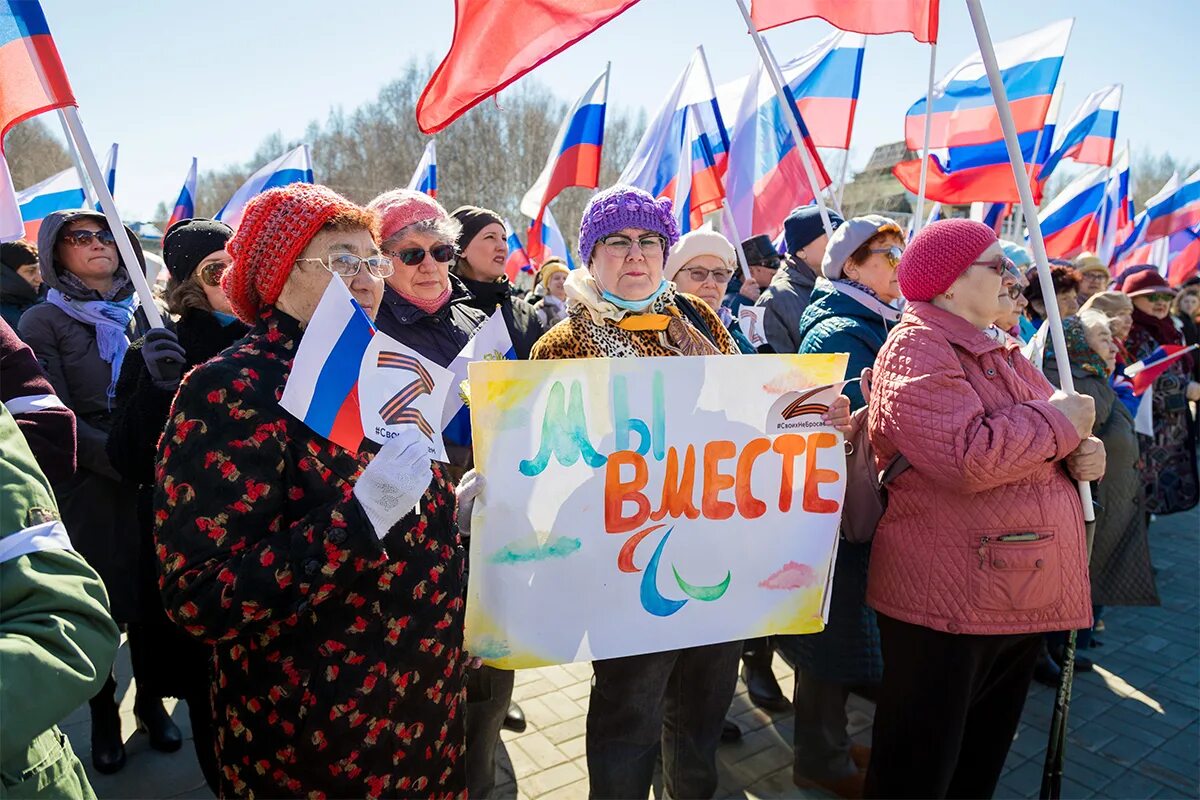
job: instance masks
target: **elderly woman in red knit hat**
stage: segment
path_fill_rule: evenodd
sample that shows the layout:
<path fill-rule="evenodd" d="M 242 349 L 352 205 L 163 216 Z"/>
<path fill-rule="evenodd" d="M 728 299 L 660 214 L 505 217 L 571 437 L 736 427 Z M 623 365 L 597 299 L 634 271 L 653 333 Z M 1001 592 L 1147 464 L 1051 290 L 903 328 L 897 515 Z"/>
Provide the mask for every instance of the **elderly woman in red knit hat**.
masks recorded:
<path fill-rule="evenodd" d="M 1043 633 L 1091 625 L 1087 551 L 1080 502 L 1073 480 L 1099 480 L 1105 467 L 1103 445 L 1090 436 L 1094 413 L 1092 398 L 1059 393 L 1019 352 L 1017 343 L 991 324 L 1011 309 L 1014 277 L 994 232 L 984 224 L 956 218 L 926 226 L 907 247 L 898 268 L 899 285 L 909 304 L 877 356 L 868 416 L 869 434 L 880 466 L 902 453 L 912 465 L 889 485 L 889 502 L 874 539 L 866 599 L 878 614 L 884 666 L 865 793 L 869 797 L 990 797 L 994 791 L 1022 710 Z"/>
<path fill-rule="evenodd" d="M 180 386 L 160 446 L 154 513 L 163 598 L 172 620 L 214 648 L 216 733 L 221 796 L 411 797 L 464 795 L 461 701 L 465 660 L 462 645 L 464 556 L 454 524 L 454 492 L 414 437 L 391 440 L 373 456 L 351 453 L 319 437 L 277 404 L 305 329 L 330 280 L 341 280 L 373 318 L 393 262 L 379 252 L 377 216 L 322 186 L 295 184 L 261 194 L 248 204 L 240 228 L 227 247 L 234 260 L 221 282 L 236 314 L 252 328 L 240 345 L 189 372 Z"/>

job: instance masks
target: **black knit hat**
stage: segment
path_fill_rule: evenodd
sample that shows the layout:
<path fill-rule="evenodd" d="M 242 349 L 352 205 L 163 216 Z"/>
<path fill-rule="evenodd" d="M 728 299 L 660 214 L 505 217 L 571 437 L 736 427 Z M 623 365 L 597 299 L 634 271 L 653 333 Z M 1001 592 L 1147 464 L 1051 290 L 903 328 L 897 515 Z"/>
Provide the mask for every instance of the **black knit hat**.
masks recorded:
<path fill-rule="evenodd" d="M 504 226 L 502 218 L 493 211 L 475 206 L 465 205 L 457 208 L 451 214 L 461 225 L 461 230 L 457 242 L 457 248 L 460 255 L 480 231 L 489 224 L 496 223 Z"/>
<path fill-rule="evenodd" d="M 742 244 L 742 248 L 749 266 L 767 266 L 773 268 L 778 267 L 781 259 L 779 254 L 775 249 L 769 236 L 761 233 L 746 240 Z"/>
<path fill-rule="evenodd" d="M 179 221 L 172 225 L 167 231 L 163 241 L 163 258 L 171 277 L 182 284 L 189 278 L 203 259 L 214 252 L 224 249 L 234 232 L 229 226 L 222 222 L 204 218 L 194 218 Z"/>

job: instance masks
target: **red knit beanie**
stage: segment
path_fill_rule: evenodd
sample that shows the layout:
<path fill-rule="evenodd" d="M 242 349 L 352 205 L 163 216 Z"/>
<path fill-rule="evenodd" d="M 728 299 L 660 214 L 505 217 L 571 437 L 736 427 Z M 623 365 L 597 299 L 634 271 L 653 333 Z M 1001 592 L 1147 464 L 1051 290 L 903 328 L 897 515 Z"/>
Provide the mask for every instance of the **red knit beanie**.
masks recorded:
<path fill-rule="evenodd" d="M 275 303 L 297 259 L 325 223 L 342 212 L 361 213 L 361 208 L 324 185 L 294 183 L 286 186 L 269 190 L 253 198 L 246 206 L 237 231 L 226 247 L 233 260 L 232 266 L 223 275 L 221 285 L 237 316 L 252 325 L 264 308 Z"/>
<path fill-rule="evenodd" d="M 914 237 L 905 250 L 897 270 L 897 276 L 902 293 L 908 301 L 930 301 L 936 296 L 946 291 L 953 283 L 989 246 L 998 241 L 995 233 L 988 225 L 963 218 L 952 218 L 935 222 L 925 227 Z"/>

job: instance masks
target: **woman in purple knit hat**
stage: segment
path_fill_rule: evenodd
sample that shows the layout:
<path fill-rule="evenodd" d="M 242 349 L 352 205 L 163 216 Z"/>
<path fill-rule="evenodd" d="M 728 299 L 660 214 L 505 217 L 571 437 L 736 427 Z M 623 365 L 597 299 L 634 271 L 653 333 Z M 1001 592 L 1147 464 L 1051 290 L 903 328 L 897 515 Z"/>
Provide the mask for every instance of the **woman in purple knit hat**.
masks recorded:
<path fill-rule="evenodd" d="M 680 237 L 669 199 L 657 200 L 640 189 L 618 185 L 594 195 L 582 216 L 579 239 L 580 255 L 587 268 L 573 270 L 566 280 L 567 317 L 536 342 L 531 359 L 649 357 L 736 354 L 739 349 L 718 317 L 702 299 L 679 292 L 664 276 L 665 256 Z M 717 788 L 716 752 L 735 685 L 742 642 L 733 642 L 593 661 L 594 677 L 587 721 L 586 744 L 591 798 L 647 797 L 660 752 L 665 793 L 671 797 L 710 798 Z M 830 424 L 849 425 L 849 403 L 835 403 L 829 413 Z"/>

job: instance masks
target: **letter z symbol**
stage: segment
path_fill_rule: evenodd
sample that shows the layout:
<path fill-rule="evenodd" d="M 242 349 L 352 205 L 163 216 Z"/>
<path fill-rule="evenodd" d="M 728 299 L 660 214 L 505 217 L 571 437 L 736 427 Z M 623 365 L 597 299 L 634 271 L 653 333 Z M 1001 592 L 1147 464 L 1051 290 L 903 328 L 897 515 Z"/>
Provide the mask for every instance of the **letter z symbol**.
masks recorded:
<path fill-rule="evenodd" d="M 389 425 L 409 423 L 414 424 L 432 442 L 434 433 L 431 427 L 420 411 L 408 406 L 422 395 L 432 393 L 434 382 L 419 360 L 411 356 L 395 352 L 381 351 L 378 357 L 377 367 L 406 370 L 415 373 L 417 378 L 397 393 L 379 409 L 379 413 L 385 423 Z"/>

